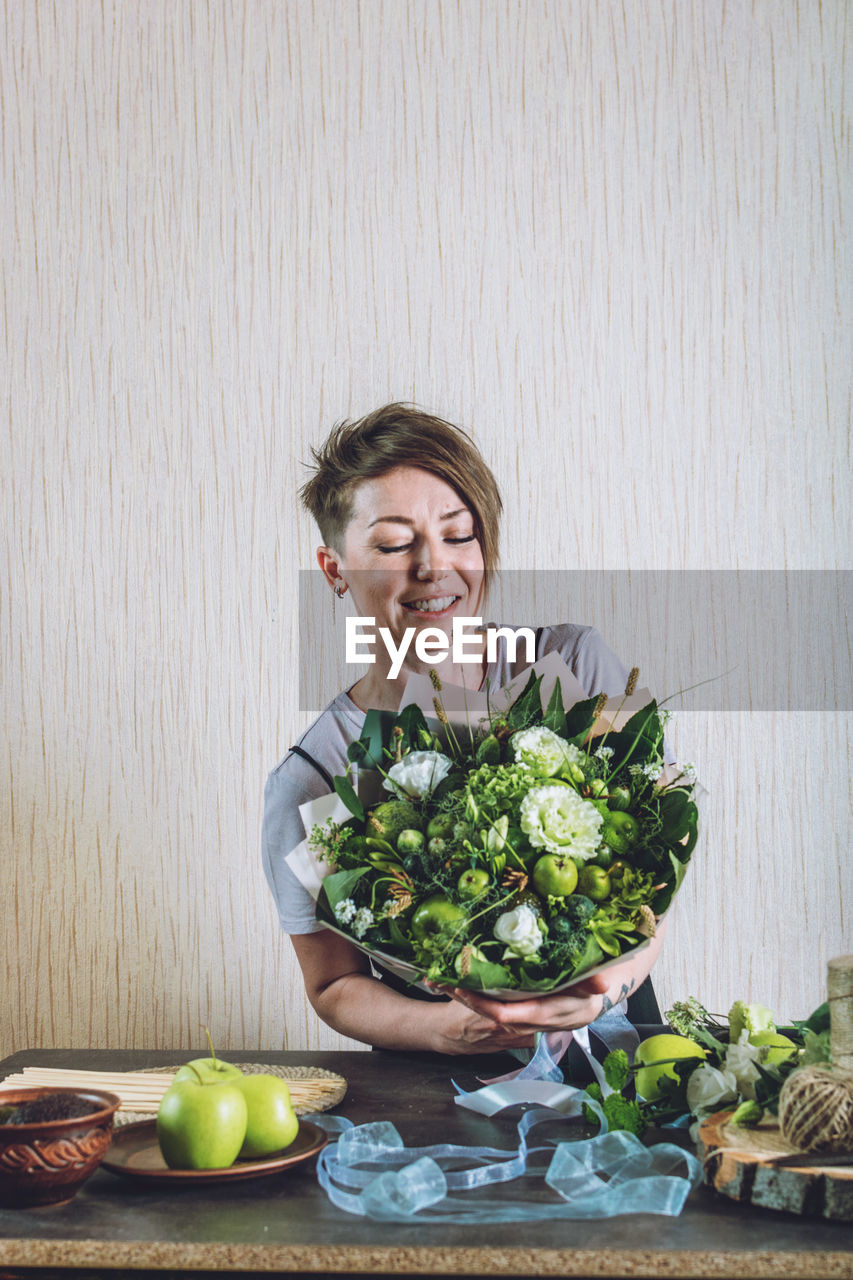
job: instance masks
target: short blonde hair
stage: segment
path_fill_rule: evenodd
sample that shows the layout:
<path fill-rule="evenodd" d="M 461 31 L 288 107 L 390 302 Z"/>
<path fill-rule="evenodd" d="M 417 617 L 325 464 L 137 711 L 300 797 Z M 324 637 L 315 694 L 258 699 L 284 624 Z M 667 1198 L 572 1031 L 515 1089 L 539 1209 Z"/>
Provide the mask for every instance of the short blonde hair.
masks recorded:
<path fill-rule="evenodd" d="M 311 451 L 315 464 L 313 476 L 299 489 L 300 500 L 316 521 L 325 544 L 339 551 L 352 514 L 355 490 L 362 481 L 382 475 L 398 466 L 416 466 L 442 479 L 457 492 L 472 512 L 476 537 L 480 543 L 485 568 L 484 586 L 488 586 L 490 574 L 497 566 L 499 555 L 499 523 L 503 505 L 495 478 L 472 440 L 461 428 L 408 404 L 390 403 L 355 421 L 344 421 L 335 426 L 324 443 Z"/>

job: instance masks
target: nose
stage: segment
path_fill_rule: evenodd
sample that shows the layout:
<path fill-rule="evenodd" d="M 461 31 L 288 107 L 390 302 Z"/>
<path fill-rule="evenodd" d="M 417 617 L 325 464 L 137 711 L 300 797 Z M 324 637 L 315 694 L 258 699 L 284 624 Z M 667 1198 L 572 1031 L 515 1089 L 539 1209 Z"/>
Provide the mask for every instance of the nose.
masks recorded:
<path fill-rule="evenodd" d="M 445 578 L 450 570 L 450 566 L 446 562 L 446 555 L 447 549 L 443 541 L 439 538 L 424 537 L 418 550 L 417 562 L 415 568 L 415 574 L 418 581 L 440 581 Z"/>

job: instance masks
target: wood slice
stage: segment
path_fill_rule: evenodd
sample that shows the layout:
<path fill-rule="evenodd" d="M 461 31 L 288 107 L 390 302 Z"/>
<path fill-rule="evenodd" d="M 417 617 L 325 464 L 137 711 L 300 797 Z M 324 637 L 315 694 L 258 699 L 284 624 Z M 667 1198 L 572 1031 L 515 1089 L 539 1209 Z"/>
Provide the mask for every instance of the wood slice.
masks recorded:
<path fill-rule="evenodd" d="M 734 1200 L 794 1214 L 816 1216 L 839 1221 L 853 1221 L 853 1166 L 831 1166 L 831 1156 L 826 1156 L 826 1164 L 819 1167 L 795 1166 L 774 1167 L 773 1159 L 797 1151 L 782 1136 L 775 1122 L 765 1119 L 755 1128 L 749 1129 L 729 1124 L 732 1111 L 713 1114 L 699 1125 L 698 1145 L 706 1182 L 720 1193 Z"/>

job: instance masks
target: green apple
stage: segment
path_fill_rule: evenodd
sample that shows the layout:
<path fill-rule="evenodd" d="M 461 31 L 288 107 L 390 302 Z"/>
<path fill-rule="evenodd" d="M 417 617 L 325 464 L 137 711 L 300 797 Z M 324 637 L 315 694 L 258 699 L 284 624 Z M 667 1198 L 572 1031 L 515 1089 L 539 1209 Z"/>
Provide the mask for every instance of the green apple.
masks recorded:
<path fill-rule="evenodd" d="M 492 882 L 491 877 L 485 869 L 480 867 L 469 868 L 460 875 L 457 884 L 457 892 L 462 900 L 473 900 L 481 896 L 490 886 Z"/>
<path fill-rule="evenodd" d="M 435 838 L 441 838 L 446 840 L 453 836 L 456 820 L 451 813 L 443 812 L 432 817 L 427 824 L 426 833 L 428 839 Z"/>
<path fill-rule="evenodd" d="M 532 875 L 533 884 L 538 893 L 545 897 L 550 896 L 554 897 L 570 895 L 576 888 L 578 881 L 578 868 L 573 859 L 566 855 L 552 853 L 541 856 L 534 865 Z"/>
<path fill-rule="evenodd" d="M 424 835 L 418 828 L 406 828 L 402 830 L 396 840 L 397 852 L 404 856 L 420 853 L 423 849 L 425 844 Z"/>
<path fill-rule="evenodd" d="M 292 1103 L 289 1087 L 283 1079 L 271 1074 L 261 1073 L 242 1076 L 235 1086 L 243 1095 L 247 1108 L 247 1122 L 245 1135 L 239 1155 L 252 1158 L 262 1157 L 287 1147 L 294 1141 L 300 1125 Z"/>
<path fill-rule="evenodd" d="M 420 941 L 438 933 L 446 927 L 461 926 L 466 918 L 466 912 L 444 895 L 438 894 L 427 898 L 416 908 L 411 920 L 411 931 L 415 938 Z"/>
<path fill-rule="evenodd" d="M 779 1032 L 767 1030 L 753 1032 L 749 1037 L 749 1042 L 755 1046 L 767 1046 L 766 1054 L 760 1055 L 760 1061 L 766 1065 L 776 1065 L 784 1061 L 797 1052 L 797 1046 L 787 1037 Z"/>
<path fill-rule="evenodd" d="M 577 892 L 595 901 L 602 901 L 608 897 L 611 889 L 611 880 L 608 871 L 600 866 L 586 863 L 578 872 Z"/>
<path fill-rule="evenodd" d="M 159 1145 L 165 1161 L 170 1168 L 199 1169 L 228 1168 L 240 1152 L 246 1133 L 248 1116 L 247 1102 L 236 1083 L 205 1082 L 200 1079 L 175 1081 L 164 1094 L 157 1113 L 156 1128 Z"/>
<path fill-rule="evenodd" d="M 659 1081 L 665 1076 L 678 1081 L 678 1076 L 672 1064 L 673 1059 L 705 1058 L 706 1051 L 697 1043 L 690 1038 L 671 1034 L 654 1035 L 640 1042 L 634 1057 L 634 1065 L 641 1064 L 635 1079 L 637 1093 L 648 1102 L 662 1097 L 664 1091 L 659 1086 Z"/>

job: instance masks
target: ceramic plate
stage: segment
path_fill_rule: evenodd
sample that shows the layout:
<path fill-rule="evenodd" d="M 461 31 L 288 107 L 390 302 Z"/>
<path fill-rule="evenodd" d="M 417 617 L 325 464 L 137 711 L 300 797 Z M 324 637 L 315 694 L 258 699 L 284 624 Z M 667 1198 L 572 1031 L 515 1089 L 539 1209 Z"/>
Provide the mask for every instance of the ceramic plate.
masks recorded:
<path fill-rule="evenodd" d="M 230 1167 L 210 1170 L 172 1169 L 165 1164 L 157 1139 L 155 1119 L 127 1125 L 114 1131 L 113 1140 L 100 1166 L 115 1174 L 136 1179 L 185 1183 L 222 1183 L 271 1175 L 306 1160 L 318 1153 L 328 1142 L 328 1134 L 310 1122 L 300 1121 L 298 1133 L 292 1144 L 279 1154 L 254 1160 L 240 1159 Z"/>

